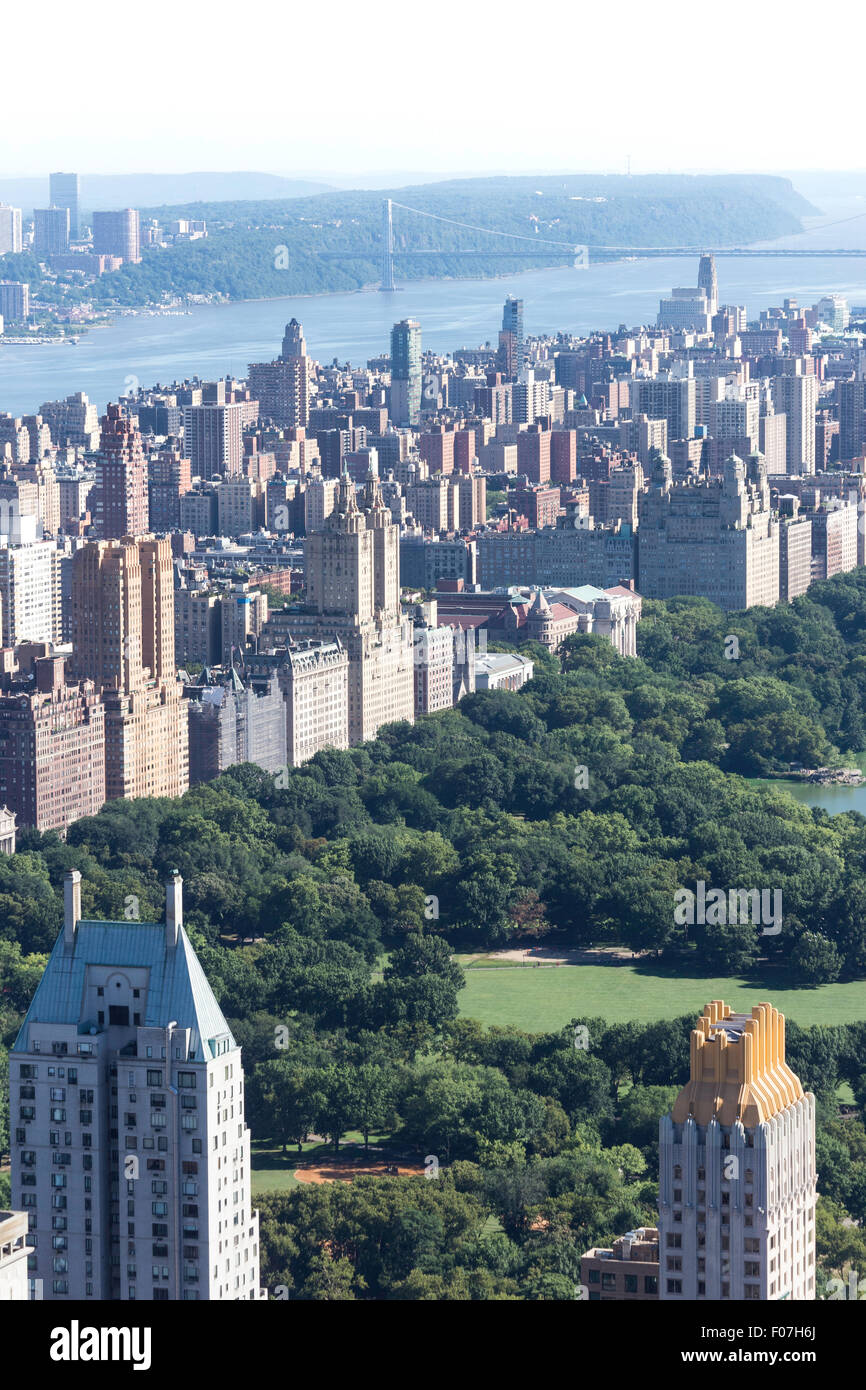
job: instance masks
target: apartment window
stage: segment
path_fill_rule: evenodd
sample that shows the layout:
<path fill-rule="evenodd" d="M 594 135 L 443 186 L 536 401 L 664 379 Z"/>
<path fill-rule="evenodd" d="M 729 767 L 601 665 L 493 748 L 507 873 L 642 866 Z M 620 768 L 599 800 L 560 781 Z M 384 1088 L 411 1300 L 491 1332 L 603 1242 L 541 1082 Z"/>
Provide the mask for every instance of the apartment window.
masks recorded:
<path fill-rule="evenodd" d="M 635 1275 L 625 1275 L 625 1292 L 636 1294 L 638 1291 L 638 1277 Z"/>
<path fill-rule="evenodd" d="M 154 1069 L 147 1069 L 147 1085 L 151 1087 L 161 1088 L 163 1084 L 163 1075 L 162 1071 Z"/>
<path fill-rule="evenodd" d="M 668 1279 L 666 1285 L 668 1294 L 672 1294 L 676 1295 L 682 1293 L 682 1281 L 678 1279 Z"/>
<path fill-rule="evenodd" d="M 196 1072 L 179 1071 L 178 1076 L 178 1085 L 179 1089 L 196 1089 Z"/>

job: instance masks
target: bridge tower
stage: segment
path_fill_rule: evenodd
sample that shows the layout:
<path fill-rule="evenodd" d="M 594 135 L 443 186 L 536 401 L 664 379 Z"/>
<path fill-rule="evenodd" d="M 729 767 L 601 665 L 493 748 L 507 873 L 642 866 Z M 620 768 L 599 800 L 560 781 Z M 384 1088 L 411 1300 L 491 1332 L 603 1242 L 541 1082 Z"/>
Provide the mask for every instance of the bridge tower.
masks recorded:
<path fill-rule="evenodd" d="M 392 200 L 386 199 L 383 204 L 382 245 L 382 269 L 380 291 L 385 292 L 392 292 L 396 290 L 394 278 L 393 249 Z"/>

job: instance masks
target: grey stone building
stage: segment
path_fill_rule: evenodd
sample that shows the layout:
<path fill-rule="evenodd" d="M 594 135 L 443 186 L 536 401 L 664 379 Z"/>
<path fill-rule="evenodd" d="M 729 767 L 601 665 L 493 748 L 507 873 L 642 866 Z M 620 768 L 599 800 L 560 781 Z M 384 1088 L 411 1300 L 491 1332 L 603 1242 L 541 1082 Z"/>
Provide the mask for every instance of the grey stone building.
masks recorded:
<path fill-rule="evenodd" d="M 29 1217 L 30 1280 L 41 1280 L 42 1298 L 60 1301 L 240 1300 L 260 1298 L 258 1214 L 251 1206 L 249 1142 L 240 1051 L 200 966 L 182 924 L 182 881 L 176 873 L 166 883 L 166 914 L 164 923 L 82 921 L 80 873 L 68 871 L 64 884 L 64 924 L 10 1055 L 13 1201 Z"/>

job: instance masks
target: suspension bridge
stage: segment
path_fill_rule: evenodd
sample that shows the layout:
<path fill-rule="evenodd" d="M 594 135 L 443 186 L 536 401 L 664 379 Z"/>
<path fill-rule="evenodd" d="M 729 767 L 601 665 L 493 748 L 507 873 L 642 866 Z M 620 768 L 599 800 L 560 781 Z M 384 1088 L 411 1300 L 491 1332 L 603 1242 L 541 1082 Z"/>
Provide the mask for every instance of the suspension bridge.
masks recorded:
<path fill-rule="evenodd" d="M 578 245 L 567 241 L 482 227 L 385 199 L 383 203 L 381 243 L 381 292 L 394 292 L 398 288 L 395 277 L 395 256 L 464 258 L 539 259 L 548 262 L 561 258 L 570 260 L 576 269 L 588 268 L 591 256 L 604 260 L 693 257 L 710 254 L 718 258 L 760 258 L 779 259 L 802 258 L 837 258 L 866 259 L 866 248 L 723 246 L 692 245 L 670 246 Z M 394 243 L 393 209 L 465 230 L 521 244 L 508 249 L 468 249 L 435 247 L 397 248 Z M 373 248 L 320 252 L 321 258 L 336 260 L 370 260 Z M 865 212 L 824 225 L 821 230 L 866 217 Z"/>

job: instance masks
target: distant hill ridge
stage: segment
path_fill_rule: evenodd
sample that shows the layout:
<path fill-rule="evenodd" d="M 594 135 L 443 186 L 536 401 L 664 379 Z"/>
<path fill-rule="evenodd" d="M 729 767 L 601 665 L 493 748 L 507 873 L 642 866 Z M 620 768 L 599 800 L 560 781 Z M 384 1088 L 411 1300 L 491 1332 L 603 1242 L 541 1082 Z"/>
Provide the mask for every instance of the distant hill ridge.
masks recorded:
<path fill-rule="evenodd" d="M 195 202 L 217 202 L 241 199 L 288 199 L 312 195 L 330 190 L 333 186 L 320 181 L 297 179 L 266 173 L 241 171 L 237 172 L 207 172 L 100 175 L 81 175 L 81 207 L 84 212 L 125 207 L 137 207 Z M 47 174 L 40 178 L 0 179 L 0 201 L 21 208 L 25 216 L 31 216 L 34 208 L 48 206 L 49 179 Z"/>
<path fill-rule="evenodd" d="M 3 258 L 3 275 L 40 284 L 40 294 L 124 305 L 148 305 L 186 294 L 237 300 L 359 290 L 380 279 L 382 204 L 386 196 L 432 217 L 394 209 L 394 240 L 398 279 L 479 278 L 568 263 L 576 245 L 593 247 L 592 258 L 613 258 L 626 253 L 610 248 L 743 245 L 790 235 L 802 230 L 801 218 L 815 211 L 787 179 L 773 176 L 583 175 L 454 179 L 387 190 L 325 190 L 309 195 L 137 204 L 143 215 L 165 222 L 184 215 L 207 219 L 208 238 L 144 251 L 142 262 L 101 276 L 94 286 L 46 285 L 33 255 Z"/>

